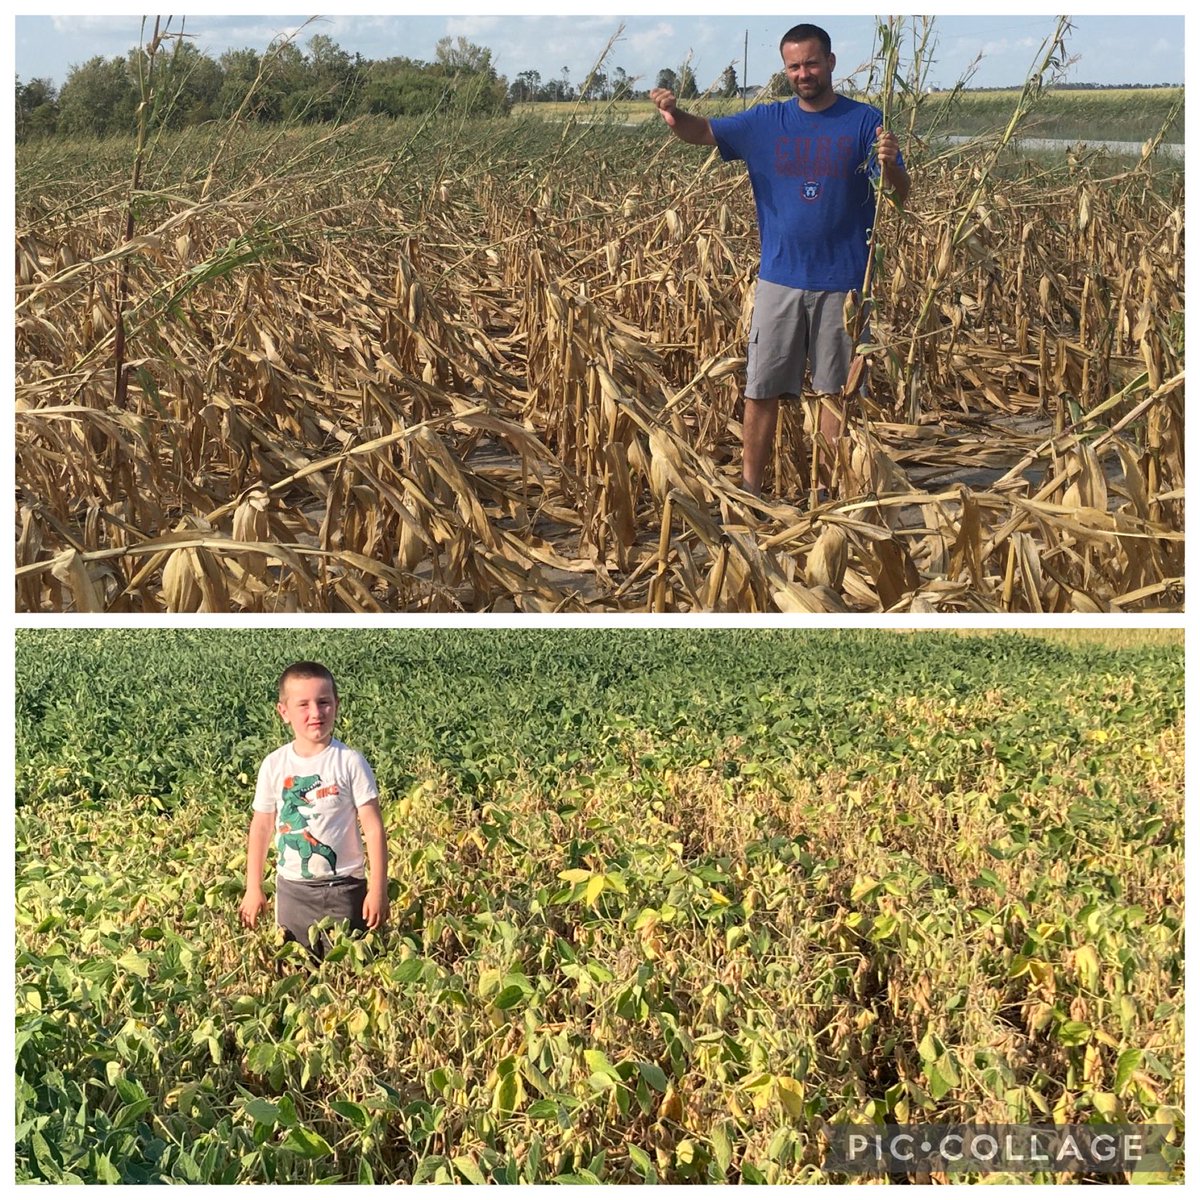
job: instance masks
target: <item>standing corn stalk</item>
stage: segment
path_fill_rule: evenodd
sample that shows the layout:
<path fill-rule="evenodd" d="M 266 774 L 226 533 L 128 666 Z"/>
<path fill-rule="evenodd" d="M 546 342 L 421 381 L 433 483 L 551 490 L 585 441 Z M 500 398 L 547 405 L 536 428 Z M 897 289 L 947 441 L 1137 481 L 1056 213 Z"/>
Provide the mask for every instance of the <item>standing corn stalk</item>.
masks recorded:
<path fill-rule="evenodd" d="M 152 38 L 145 46 L 145 64 L 141 54 L 137 55 L 139 95 L 137 139 L 124 227 L 124 243 L 128 244 L 133 239 L 135 227 L 134 203 L 140 188 L 150 110 L 154 95 L 153 80 L 156 56 L 167 34 L 160 31 L 160 18 L 156 17 Z M 125 330 L 124 313 L 128 298 L 128 280 L 129 266 L 128 255 L 123 255 L 120 260 L 118 285 L 114 311 L 114 359 L 115 377 L 114 406 L 120 409 L 125 407 L 128 385 L 128 373 L 125 363 Z"/>
<path fill-rule="evenodd" d="M 903 376 L 903 386 L 906 397 L 908 422 L 915 424 L 919 419 L 921 408 L 919 395 L 922 373 L 917 356 L 933 306 L 953 274 L 960 249 L 977 250 L 976 222 L 979 208 L 1001 153 L 1012 141 L 1021 125 L 1036 106 L 1046 88 L 1046 75 L 1061 70 L 1066 63 L 1065 39 L 1071 28 L 1069 17 L 1060 17 L 1052 35 L 1043 42 L 1033 68 L 1027 78 L 1007 126 L 974 167 L 970 176 L 974 183 L 965 199 L 960 200 L 952 230 L 948 227 L 941 240 L 936 258 L 927 281 L 921 306 L 914 324 Z"/>
<path fill-rule="evenodd" d="M 869 238 L 866 266 L 860 294 L 847 293 L 844 319 L 855 356 L 842 389 L 838 446 L 831 449 L 832 471 L 831 488 L 835 493 L 842 467 L 841 456 L 837 451 L 845 437 L 851 405 L 857 397 L 866 371 L 866 359 L 860 341 L 873 306 L 872 289 L 877 257 L 880 253 L 878 233 L 888 195 L 898 202 L 888 187 L 882 169 L 874 182 L 876 194 L 874 215 Z M 899 69 L 899 49 L 903 18 L 892 16 L 877 24 L 879 51 L 872 61 L 872 69 L 881 54 L 883 63 L 878 101 L 884 130 L 890 129 L 893 113 L 894 91 Z M 817 495 L 817 458 L 820 433 L 818 421 L 814 429 L 811 483 L 813 502 Z"/>

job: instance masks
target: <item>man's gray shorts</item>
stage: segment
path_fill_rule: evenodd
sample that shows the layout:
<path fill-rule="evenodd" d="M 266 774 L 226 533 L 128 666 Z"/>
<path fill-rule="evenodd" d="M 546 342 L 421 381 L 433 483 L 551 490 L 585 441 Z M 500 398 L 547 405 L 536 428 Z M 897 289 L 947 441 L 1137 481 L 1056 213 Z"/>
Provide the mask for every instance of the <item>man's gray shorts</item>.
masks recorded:
<path fill-rule="evenodd" d="M 288 940 L 295 940 L 318 957 L 322 957 L 327 947 L 324 936 L 316 946 L 310 943 L 310 928 L 326 916 L 338 921 L 349 921 L 351 930 L 364 931 L 366 927 L 362 908 L 368 891 L 365 878 L 347 876 L 335 877 L 299 881 L 278 877 L 276 891 L 276 918 Z"/>
<path fill-rule="evenodd" d="M 826 394 L 841 393 L 853 359 L 853 343 L 844 326 L 843 309 L 847 293 L 811 291 L 791 288 L 760 279 L 757 283 L 748 346 L 746 396 L 754 400 L 801 396 L 806 366 L 811 360 L 813 391 Z"/>

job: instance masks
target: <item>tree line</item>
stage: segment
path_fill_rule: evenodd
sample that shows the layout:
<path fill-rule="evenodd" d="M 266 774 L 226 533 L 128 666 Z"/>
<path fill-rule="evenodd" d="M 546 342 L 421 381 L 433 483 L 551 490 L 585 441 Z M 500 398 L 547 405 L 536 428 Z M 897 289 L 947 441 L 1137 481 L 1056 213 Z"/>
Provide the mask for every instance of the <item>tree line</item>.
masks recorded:
<path fill-rule="evenodd" d="M 261 52 L 248 48 L 225 51 L 216 60 L 180 37 L 151 60 L 146 48 L 134 47 L 126 56 L 96 57 L 72 67 L 60 90 L 44 77 L 16 83 L 16 137 L 19 142 L 51 135 L 97 137 L 132 132 L 146 87 L 154 124 L 161 128 L 179 128 L 239 116 L 258 123 L 333 121 L 371 113 L 393 116 L 423 114 L 439 109 L 488 115 L 505 115 L 510 107 L 507 81 L 495 71 L 490 51 L 461 37 L 440 40 L 433 63 L 403 56 L 372 60 L 347 52 L 326 35 L 314 35 L 307 43 L 307 52 L 288 40 Z"/>
<path fill-rule="evenodd" d="M 596 70 L 576 88 L 570 84 L 568 67 L 563 67 L 561 76 L 544 82 L 538 70 L 528 70 L 518 73 L 507 91 L 511 103 L 580 99 L 589 100 L 618 100 L 647 98 L 649 89 L 636 90 L 637 77 L 632 77 L 621 67 L 616 67 L 611 75 L 601 70 Z M 682 99 L 693 99 L 700 94 L 695 75 L 690 66 L 685 64 L 677 70 L 663 67 L 657 74 L 654 86 L 668 88 Z M 739 87 L 735 69 L 729 65 L 708 94 L 724 97 L 738 96 Z"/>
<path fill-rule="evenodd" d="M 151 56 L 146 47 L 134 47 L 124 56 L 97 56 L 71 68 L 60 90 L 49 79 L 16 80 L 15 129 L 17 142 L 52 136 L 98 137 L 131 133 L 146 90 L 154 126 L 177 129 L 236 116 L 258 123 L 334 121 L 366 114 L 409 116 L 443 110 L 487 116 L 503 116 L 517 103 L 572 100 L 603 101 L 646 97 L 649 89 L 635 90 L 637 79 L 618 66 L 609 73 L 598 69 L 575 86 L 565 65 L 556 78 L 544 80 L 536 69 L 519 72 L 511 83 L 494 68 L 491 50 L 461 37 L 440 39 L 432 62 L 401 56 L 375 60 L 346 52 L 329 36 L 318 34 L 309 39 L 304 50 L 291 41 L 278 42 L 263 53 L 251 48 L 229 50 L 214 59 L 180 36 Z M 683 100 L 699 95 L 694 72 L 687 66 L 661 69 L 654 85 L 673 89 Z M 738 95 L 737 73 L 729 66 L 711 90 L 715 96 Z"/>

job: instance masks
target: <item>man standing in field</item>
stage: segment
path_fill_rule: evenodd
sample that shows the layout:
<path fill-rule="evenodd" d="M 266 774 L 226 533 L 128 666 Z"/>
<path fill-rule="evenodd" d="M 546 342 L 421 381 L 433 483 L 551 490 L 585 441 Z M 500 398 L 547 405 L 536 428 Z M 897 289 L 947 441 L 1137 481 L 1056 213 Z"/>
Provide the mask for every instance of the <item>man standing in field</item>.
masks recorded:
<path fill-rule="evenodd" d="M 816 440 L 818 481 L 828 487 L 832 465 L 820 448 L 831 454 L 842 425 L 842 395 L 855 350 L 842 318 L 847 293 L 862 287 L 876 200 L 869 175 L 879 174 L 902 207 L 911 187 L 895 135 L 883 128 L 879 110 L 835 93 L 831 84 L 836 61 L 827 32 L 812 24 L 799 24 L 784 34 L 779 51 L 797 102 L 755 105 L 741 114 L 711 120 L 680 110 L 670 89 L 654 88 L 649 95 L 675 136 L 690 144 L 716 146 L 724 159 L 746 161 L 755 199 L 762 252 L 747 357 L 746 401 L 743 428 L 742 488 L 759 496 L 777 425 L 780 399 L 800 396 L 806 364 L 811 364 L 813 390 L 822 395 Z"/>

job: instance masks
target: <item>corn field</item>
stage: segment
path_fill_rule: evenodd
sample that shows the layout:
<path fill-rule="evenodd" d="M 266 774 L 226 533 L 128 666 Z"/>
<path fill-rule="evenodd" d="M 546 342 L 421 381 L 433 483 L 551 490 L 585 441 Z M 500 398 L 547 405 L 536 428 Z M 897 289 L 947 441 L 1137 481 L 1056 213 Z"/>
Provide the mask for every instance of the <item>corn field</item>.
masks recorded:
<path fill-rule="evenodd" d="M 739 491 L 740 390 L 758 244 L 745 169 L 672 142 L 664 128 L 446 120 L 263 134 L 227 128 L 149 147 L 130 178 L 131 147 L 113 142 L 59 153 L 23 149 L 16 168 L 16 604 L 25 612 L 969 612 L 1172 612 L 1183 605 L 1183 178 L 1160 173 L 1150 151 L 1130 167 L 1077 153 L 1058 166 L 1017 159 L 983 172 L 977 154 L 904 146 L 916 182 L 907 214 L 888 209 L 878 232 L 868 398 L 856 404 L 839 447 L 837 497 L 811 504 L 806 405 L 785 412 L 763 501 Z"/>

